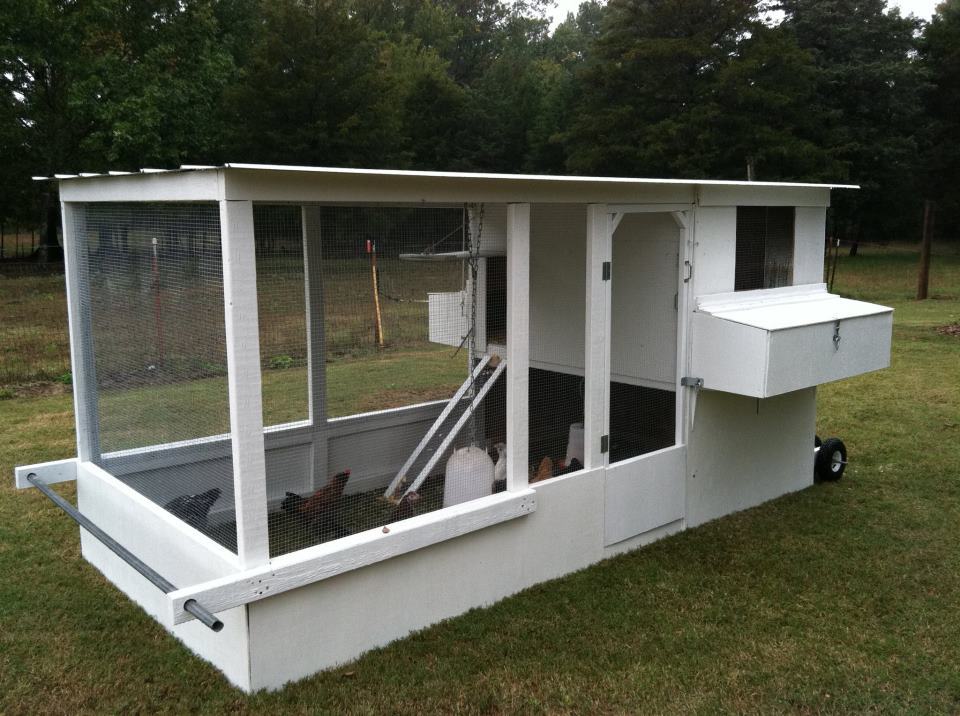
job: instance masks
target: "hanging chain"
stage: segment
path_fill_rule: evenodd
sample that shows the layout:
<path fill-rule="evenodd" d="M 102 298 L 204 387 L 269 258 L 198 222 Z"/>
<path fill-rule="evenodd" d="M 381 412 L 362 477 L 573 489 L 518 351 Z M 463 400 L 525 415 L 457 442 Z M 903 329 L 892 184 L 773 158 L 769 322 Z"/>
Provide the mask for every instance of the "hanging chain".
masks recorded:
<path fill-rule="evenodd" d="M 477 446 L 477 436 L 476 421 L 474 413 L 475 399 L 477 392 L 475 369 L 477 361 L 477 323 L 478 281 L 481 239 L 483 230 L 484 204 L 465 204 L 465 223 L 469 254 L 468 263 L 471 286 L 470 305 L 470 315 L 467 346 L 468 350 L 468 367 L 470 379 L 470 446 Z M 477 228 L 475 237 L 471 229 L 473 212 L 477 215 Z"/>

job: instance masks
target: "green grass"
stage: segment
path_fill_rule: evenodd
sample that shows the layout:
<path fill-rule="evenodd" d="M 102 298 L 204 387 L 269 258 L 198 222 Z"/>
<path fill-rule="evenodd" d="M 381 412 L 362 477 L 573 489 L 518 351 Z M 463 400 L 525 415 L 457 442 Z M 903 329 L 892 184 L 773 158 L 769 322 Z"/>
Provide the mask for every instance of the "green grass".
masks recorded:
<path fill-rule="evenodd" d="M 936 257 L 930 302 L 912 302 L 915 259 L 870 253 L 840 262 L 835 291 L 896 307 L 892 369 L 823 387 L 818 393 L 818 433 L 841 436 L 848 445 L 851 463 L 842 482 L 822 485 L 722 519 L 425 630 L 337 670 L 299 682 L 279 692 L 248 697 L 229 687 L 214 669 L 193 656 L 79 558 L 76 529 L 38 493 L 14 494 L 8 478 L 0 487 L 0 713 L 141 712 L 550 712 L 713 713 L 718 712 L 955 713 L 960 711 L 960 399 L 960 338 L 937 334 L 934 327 L 960 320 L 960 257 Z M 11 466 L 74 454 L 69 397 L 63 395 L 0 401 L 0 474 L 10 475 Z"/>

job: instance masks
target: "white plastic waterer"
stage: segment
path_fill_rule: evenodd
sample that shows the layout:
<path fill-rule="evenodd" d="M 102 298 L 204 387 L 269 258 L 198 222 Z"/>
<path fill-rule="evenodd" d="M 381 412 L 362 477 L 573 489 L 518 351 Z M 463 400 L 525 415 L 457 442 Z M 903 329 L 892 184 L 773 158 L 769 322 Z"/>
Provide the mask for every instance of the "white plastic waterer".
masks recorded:
<path fill-rule="evenodd" d="M 479 447 L 471 446 L 456 450 L 447 461 L 444 484 L 444 508 L 492 494 L 495 466 L 487 451 Z"/>
<path fill-rule="evenodd" d="M 570 425 L 566 455 L 566 464 L 568 467 L 575 457 L 582 465 L 584 462 L 584 425 L 581 423 L 574 423 Z"/>

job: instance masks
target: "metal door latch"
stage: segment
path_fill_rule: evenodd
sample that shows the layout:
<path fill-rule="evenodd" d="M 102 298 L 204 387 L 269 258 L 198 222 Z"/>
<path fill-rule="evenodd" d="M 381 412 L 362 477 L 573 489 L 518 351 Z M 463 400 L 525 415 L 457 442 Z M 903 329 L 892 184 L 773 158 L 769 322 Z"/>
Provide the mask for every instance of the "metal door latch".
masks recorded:
<path fill-rule="evenodd" d="M 688 387 L 692 387 L 698 389 L 702 388 L 704 384 L 703 378 L 686 376 L 681 378 L 681 386 Z"/>
<path fill-rule="evenodd" d="M 835 352 L 839 350 L 841 338 L 840 333 L 840 321 L 838 320 L 834 322 L 834 332 L 832 340 Z"/>

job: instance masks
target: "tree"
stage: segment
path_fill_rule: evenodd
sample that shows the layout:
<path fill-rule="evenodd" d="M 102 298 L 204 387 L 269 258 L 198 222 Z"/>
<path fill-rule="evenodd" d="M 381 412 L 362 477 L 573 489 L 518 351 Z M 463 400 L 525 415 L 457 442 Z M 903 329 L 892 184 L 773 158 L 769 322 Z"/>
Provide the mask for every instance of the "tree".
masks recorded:
<path fill-rule="evenodd" d="M 611 0 L 604 25 L 588 68 L 582 73 L 577 92 L 581 98 L 568 138 L 568 165 L 574 172 L 645 176 L 704 175 L 710 172 L 708 164 L 691 150 L 691 138 L 688 132 L 690 113 L 708 99 L 714 77 L 736 53 L 757 14 L 752 0 Z"/>
<path fill-rule="evenodd" d="M 884 0 L 782 0 L 781 7 L 786 14 L 784 25 L 794 35 L 799 46 L 811 54 L 817 67 L 816 94 L 820 102 L 809 109 L 820 128 L 817 143 L 831 153 L 843 169 L 833 178 L 858 183 L 862 191 L 838 193 L 834 206 L 835 225 L 839 233 L 856 242 L 866 235 L 885 239 L 911 231 L 919 220 L 919 195 L 916 181 L 919 150 L 918 129 L 923 124 L 922 101 L 925 84 L 923 67 L 915 59 L 920 21 L 901 17 L 897 8 L 887 9 Z M 904 211 L 904 198 L 914 198 L 917 212 Z"/>
<path fill-rule="evenodd" d="M 925 194 L 936 201 L 938 207 L 937 222 L 940 232 L 955 238 L 960 237 L 960 199 L 955 188 L 960 184 L 960 144 L 957 140 L 960 135 L 960 0 L 949 0 L 940 4 L 931 22 L 925 30 L 922 45 L 922 60 L 930 76 L 931 85 L 926 99 L 927 115 L 930 121 L 928 147 L 925 153 Z"/>

